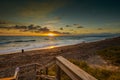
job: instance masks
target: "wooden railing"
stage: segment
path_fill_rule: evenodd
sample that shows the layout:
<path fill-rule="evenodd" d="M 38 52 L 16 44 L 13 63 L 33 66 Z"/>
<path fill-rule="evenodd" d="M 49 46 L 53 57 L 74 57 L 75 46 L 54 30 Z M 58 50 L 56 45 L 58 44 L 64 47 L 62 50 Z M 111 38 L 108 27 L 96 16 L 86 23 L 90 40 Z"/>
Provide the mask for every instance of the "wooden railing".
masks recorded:
<path fill-rule="evenodd" d="M 62 76 L 61 71 L 63 71 L 73 80 L 98 80 L 92 76 L 78 67 L 72 63 L 70 62 L 66 59 L 61 56 L 57 56 L 59 57 L 56 57 L 55 61 L 53 61 L 50 63 L 46 65 L 42 66 L 36 63 L 32 64 L 26 65 L 27 66 L 34 65 L 35 75 L 37 75 L 33 77 L 36 77 L 32 80 L 40 80 L 44 79 L 49 80 L 61 80 L 61 74 Z M 57 66 L 56 71 L 56 77 L 54 76 L 49 76 L 48 73 L 48 69 L 51 65 L 55 64 L 56 64 L 56 68 Z M 0 79 L 1 80 L 18 80 L 18 75 L 19 77 L 18 72 L 20 71 L 19 68 L 18 66 L 18 69 L 17 67 L 14 75 L 13 77 L 12 77 Z M 46 72 L 44 74 L 41 72 L 42 70 Z M 25 67 L 25 66 L 21 66 L 20 68 L 23 67 L 21 68 Z M 39 74 L 37 73 L 40 72 Z"/>
<path fill-rule="evenodd" d="M 64 58 L 61 56 L 59 56 L 57 57 L 56 58 L 57 72 L 57 77 L 56 75 L 57 80 L 61 80 L 61 70 L 62 70 L 73 80 L 97 80 L 97 79 L 90 75 L 89 74 L 78 67 Z"/>
<path fill-rule="evenodd" d="M 17 67 L 15 71 L 14 76 L 5 78 L 0 78 L 0 80 L 18 80 L 19 67 Z"/>

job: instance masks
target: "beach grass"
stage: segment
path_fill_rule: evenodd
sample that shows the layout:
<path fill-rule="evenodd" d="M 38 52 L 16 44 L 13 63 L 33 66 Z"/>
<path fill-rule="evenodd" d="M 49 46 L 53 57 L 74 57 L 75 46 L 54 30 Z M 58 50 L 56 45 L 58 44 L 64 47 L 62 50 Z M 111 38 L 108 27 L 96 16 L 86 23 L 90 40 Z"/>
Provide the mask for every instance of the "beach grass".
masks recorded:
<path fill-rule="evenodd" d="M 120 66 L 120 46 L 110 46 L 104 49 L 100 50 L 99 51 L 98 49 L 97 54 L 101 56 L 110 63 L 117 66 Z"/>
<path fill-rule="evenodd" d="M 83 61 L 80 61 L 72 59 L 70 61 L 74 64 L 78 66 L 82 69 L 84 70 L 99 80 L 120 80 L 120 76 L 118 75 L 120 75 L 120 71 L 113 71 L 99 68 L 94 68 L 90 67 L 87 63 Z"/>

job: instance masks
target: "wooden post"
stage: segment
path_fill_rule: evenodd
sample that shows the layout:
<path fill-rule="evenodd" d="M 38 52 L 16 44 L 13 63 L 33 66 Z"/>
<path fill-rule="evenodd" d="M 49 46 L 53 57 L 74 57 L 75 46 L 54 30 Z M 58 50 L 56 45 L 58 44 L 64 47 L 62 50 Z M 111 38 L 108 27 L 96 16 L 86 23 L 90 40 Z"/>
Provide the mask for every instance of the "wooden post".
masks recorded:
<path fill-rule="evenodd" d="M 45 74 L 48 75 L 48 67 L 46 67 L 45 71 L 46 69 Z"/>
<path fill-rule="evenodd" d="M 41 68 L 40 73 L 41 76 L 43 74 L 43 70 Z M 41 78 L 40 76 L 40 80 L 43 80 L 42 76 Z"/>
<path fill-rule="evenodd" d="M 36 80 L 37 71 L 36 67 L 37 69 L 37 67 L 36 63 L 34 67 L 36 68 L 34 68 L 35 76 L 35 80 Z"/>
<path fill-rule="evenodd" d="M 56 67 L 56 71 L 57 75 L 56 76 L 56 80 L 61 80 L 61 70 L 59 66 L 57 64 Z"/>
<path fill-rule="evenodd" d="M 45 67 L 45 75 L 48 75 L 48 67 Z M 46 80 L 48 80 L 47 78 Z"/>

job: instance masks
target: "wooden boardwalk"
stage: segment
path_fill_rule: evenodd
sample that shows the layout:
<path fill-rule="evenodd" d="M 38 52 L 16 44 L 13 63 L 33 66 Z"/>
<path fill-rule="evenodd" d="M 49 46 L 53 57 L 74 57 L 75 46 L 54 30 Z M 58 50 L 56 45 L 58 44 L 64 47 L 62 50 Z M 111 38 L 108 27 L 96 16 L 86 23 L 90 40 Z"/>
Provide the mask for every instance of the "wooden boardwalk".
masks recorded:
<path fill-rule="evenodd" d="M 33 74 L 35 75 L 30 77 L 33 77 L 32 80 L 40 80 L 44 79 L 49 80 L 61 80 L 61 71 L 63 71 L 73 80 L 98 80 L 92 76 L 78 67 L 72 63 L 70 62 L 66 59 L 61 56 L 57 56 L 59 57 L 56 57 L 55 61 L 43 66 L 40 66 L 42 65 L 36 63 L 23 66 L 21 66 L 16 68 L 14 76 L 6 78 L 0 78 L 0 80 L 20 80 L 22 79 L 19 79 L 20 75 L 21 68 L 27 67 L 26 69 L 31 69 L 29 70 L 33 69 L 32 75 Z M 49 76 L 48 73 L 48 69 L 51 65 L 55 64 L 56 64 L 56 76 Z M 42 72 L 44 69 L 45 73 L 43 74 Z M 28 67 L 30 67 L 31 65 L 31 68 Z M 39 71 L 39 75 L 38 73 Z"/>

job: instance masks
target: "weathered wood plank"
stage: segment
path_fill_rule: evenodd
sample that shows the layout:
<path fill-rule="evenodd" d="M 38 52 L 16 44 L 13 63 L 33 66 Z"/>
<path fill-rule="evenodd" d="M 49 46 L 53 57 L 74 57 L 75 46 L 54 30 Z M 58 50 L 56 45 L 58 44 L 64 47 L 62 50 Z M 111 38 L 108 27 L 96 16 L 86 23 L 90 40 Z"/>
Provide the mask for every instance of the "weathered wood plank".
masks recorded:
<path fill-rule="evenodd" d="M 66 59 L 61 56 L 57 56 L 59 57 L 56 57 L 56 63 L 68 76 L 73 80 L 97 80 L 97 79 L 90 75 L 86 72 L 81 69 L 72 63 L 70 62 Z"/>

